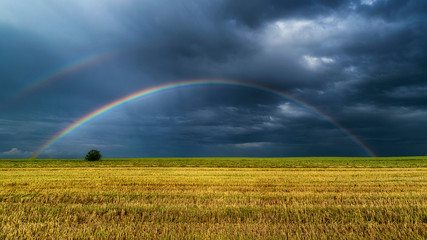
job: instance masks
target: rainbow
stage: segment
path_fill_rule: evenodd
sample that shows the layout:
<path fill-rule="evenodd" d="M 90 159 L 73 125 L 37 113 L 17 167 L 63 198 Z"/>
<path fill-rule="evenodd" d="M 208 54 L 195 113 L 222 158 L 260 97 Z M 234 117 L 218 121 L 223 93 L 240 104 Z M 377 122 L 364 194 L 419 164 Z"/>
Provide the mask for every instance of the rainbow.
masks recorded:
<path fill-rule="evenodd" d="M 91 65 L 99 62 L 104 61 L 116 55 L 118 51 L 108 51 L 110 52 L 91 54 L 73 61 L 58 68 L 36 79 L 30 84 L 25 87 L 20 91 L 16 95 L 16 97 L 23 96 L 31 93 L 56 80 L 60 79 L 65 76 L 74 72 L 78 71 Z"/>
<path fill-rule="evenodd" d="M 282 92 L 263 86 L 251 83 L 247 83 L 229 80 L 192 80 L 190 81 L 185 81 L 147 88 L 131 94 L 105 105 L 86 115 L 56 134 L 37 150 L 34 153 L 31 157 L 36 158 L 44 151 L 51 146 L 66 136 L 66 135 L 75 130 L 84 124 L 108 111 L 134 100 L 143 97 L 175 89 L 194 86 L 223 85 L 244 87 L 258 90 L 276 95 L 302 105 L 333 124 L 340 129 L 347 135 L 368 155 L 372 157 L 376 154 L 357 137 L 339 123 L 329 116 L 321 112 L 313 106 Z"/>

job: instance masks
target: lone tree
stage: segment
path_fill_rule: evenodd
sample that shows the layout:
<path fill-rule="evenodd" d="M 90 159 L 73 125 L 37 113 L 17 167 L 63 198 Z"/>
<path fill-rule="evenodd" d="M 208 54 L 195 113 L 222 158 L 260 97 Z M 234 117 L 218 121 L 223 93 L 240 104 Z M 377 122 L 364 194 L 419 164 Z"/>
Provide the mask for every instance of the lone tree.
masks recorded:
<path fill-rule="evenodd" d="M 101 155 L 99 151 L 94 149 L 93 149 L 91 150 L 87 153 L 87 154 L 85 158 L 85 160 L 90 161 L 97 161 L 101 159 Z"/>

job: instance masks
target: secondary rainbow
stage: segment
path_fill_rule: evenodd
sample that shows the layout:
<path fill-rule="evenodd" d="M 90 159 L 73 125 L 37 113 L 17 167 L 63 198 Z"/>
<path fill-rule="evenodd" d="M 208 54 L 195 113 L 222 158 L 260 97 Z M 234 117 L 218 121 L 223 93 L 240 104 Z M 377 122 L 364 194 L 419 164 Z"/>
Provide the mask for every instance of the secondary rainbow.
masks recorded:
<path fill-rule="evenodd" d="M 86 115 L 64 129 L 55 135 L 32 154 L 32 158 L 36 158 L 45 150 L 57 142 L 71 132 L 100 115 L 108 111 L 131 101 L 142 97 L 151 95 L 174 89 L 195 86 L 223 85 L 243 87 L 255 89 L 276 95 L 282 97 L 299 104 L 307 108 L 321 117 L 335 125 L 337 127 L 347 135 L 369 156 L 375 156 L 374 152 L 356 136 L 331 117 L 323 113 L 315 107 L 296 98 L 290 95 L 261 85 L 230 80 L 193 80 L 187 81 L 178 82 L 147 88 L 124 97 L 105 105 Z"/>
<path fill-rule="evenodd" d="M 85 56 L 61 66 L 50 72 L 38 78 L 24 88 L 16 94 L 16 97 L 23 96 L 35 91 L 57 80 L 62 78 L 67 75 L 92 65 L 109 59 L 117 54 L 117 51 L 108 51 L 110 52 L 97 53 Z"/>

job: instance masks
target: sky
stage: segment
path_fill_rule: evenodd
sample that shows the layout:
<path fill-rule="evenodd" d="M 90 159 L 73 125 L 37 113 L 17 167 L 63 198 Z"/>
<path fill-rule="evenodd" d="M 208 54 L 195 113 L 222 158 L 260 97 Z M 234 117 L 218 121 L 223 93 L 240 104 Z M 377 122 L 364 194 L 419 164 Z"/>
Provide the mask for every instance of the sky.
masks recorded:
<path fill-rule="evenodd" d="M 27 158 L 35 155 L 39 158 L 83 158 L 90 149 L 98 149 L 105 158 L 152 157 L 288 157 L 321 156 L 403 156 L 427 155 L 427 2 L 419 0 L 363 0 L 359 1 L 331 0 L 318 1 L 300 0 L 163 0 L 73 0 L 48 0 L 32 1 L 0 0 L 0 158 Z M 109 104 L 139 91 L 187 81 L 219 81 L 236 81 L 242 85 L 204 84 L 183 86 L 145 95 L 103 112 L 57 139 L 58 134 L 91 113 Z"/>

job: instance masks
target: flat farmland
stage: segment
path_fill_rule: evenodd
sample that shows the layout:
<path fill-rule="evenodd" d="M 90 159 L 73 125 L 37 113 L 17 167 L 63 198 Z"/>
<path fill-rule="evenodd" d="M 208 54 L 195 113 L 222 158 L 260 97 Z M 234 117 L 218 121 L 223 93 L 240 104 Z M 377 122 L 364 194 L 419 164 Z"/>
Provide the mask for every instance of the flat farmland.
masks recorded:
<path fill-rule="evenodd" d="M 100 239 L 122 238 L 129 239 L 331 239 L 337 238 L 354 239 L 427 239 L 427 159 L 422 157 L 402 158 L 238 158 L 108 159 L 97 162 L 87 162 L 80 160 L 0 160 L 0 239 L 43 239 L 47 238 Z"/>

